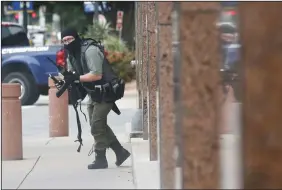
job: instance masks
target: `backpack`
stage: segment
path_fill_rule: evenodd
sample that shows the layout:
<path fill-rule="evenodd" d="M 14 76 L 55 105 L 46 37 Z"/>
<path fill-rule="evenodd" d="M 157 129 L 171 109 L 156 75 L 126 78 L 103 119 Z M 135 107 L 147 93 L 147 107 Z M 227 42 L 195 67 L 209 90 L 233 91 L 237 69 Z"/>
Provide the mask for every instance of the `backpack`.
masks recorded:
<path fill-rule="evenodd" d="M 110 75 L 104 76 L 108 78 L 104 78 L 106 82 L 114 81 L 118 84 L 119 88 L 115 91 L 116 95 L 116 100 L 120 99 L 124 96 L 125 84 L 124 80 L 119 78 L 118 76 L 111 66 L 105 54 L 105 50 L 104 47 L 101 42 L 90 38 L 84 38 L 83 40 L 85 44 L 83 44 L 81 51 L 82 55 L 82 59 L 84 63 L 81 63 L 84 65 L 81 67 L 88 67 L 84 64 L 86 63 L 85 58 L 85 53 L 89 46 L 93 45 L 97 47 L 103 53 L 104 57 L 103 64 L 103 68 L 104 72 L 106 72 Z M 113 85 L 113 88 L 115 88 L 115 85 Z M 107 65 L 109 66 L 106 66 Z"/>

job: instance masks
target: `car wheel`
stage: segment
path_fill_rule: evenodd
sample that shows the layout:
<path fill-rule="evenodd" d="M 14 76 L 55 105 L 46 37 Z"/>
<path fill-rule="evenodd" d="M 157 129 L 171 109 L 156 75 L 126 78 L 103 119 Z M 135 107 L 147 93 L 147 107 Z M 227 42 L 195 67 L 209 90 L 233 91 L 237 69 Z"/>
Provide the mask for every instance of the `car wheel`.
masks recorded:
<path fill-rule="evenodd" d="M 11 73 L 10 73 L 4 78 L 3 83 L 19 83 L 21 86 L 21 95 L 20 97 L 22 105 L 31 105 L 35 103 L 38 99 L 40 94 L 36 84 L 33 78 L 29 73 L 13 72 Z"/>

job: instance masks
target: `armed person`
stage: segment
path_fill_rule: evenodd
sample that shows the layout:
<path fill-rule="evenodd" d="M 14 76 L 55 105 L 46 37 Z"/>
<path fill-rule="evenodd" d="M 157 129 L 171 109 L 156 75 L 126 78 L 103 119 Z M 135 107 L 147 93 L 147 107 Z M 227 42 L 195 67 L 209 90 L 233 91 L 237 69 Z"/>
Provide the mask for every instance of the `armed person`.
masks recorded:
<path fill-rule="evenodd" d="M 237 29 L 235 25 L 231 23 L 220 23 L 218 25 L 220 33 L 223 56 L 223 64 L 222 68 L 223 74 L 223 78 L 226 85 L 224 89 L 228 96 L 229 96 L 234 100 L 232 101 L 237 101 L 239 100 L 238 89 L 238 69 L 239 63 L 238 63 L 240 58 L 239 55 L 239 50 L 240 46 L 238 43 L 238 33 Z"/>
<path fill-rule="evenodd" d="M 122 90 L 116 90 L 121 91 L 122 95 L 117 95 L 117 92 L 114 93 L 113 86 L 116 86 L 118 79 L 108 62 L 104 56 L 104 50 L 99 46 L 98 46 L 96 41 L 91 39 L 84 39 L 80 38 L 77 32 L 74 28 L 68 28 L 62 32 L 61 37 L 64 48 L 67 53 L 66 63 L 67 61 L 67 69 L 71 71 L 75 71 L 76 75 L 66 76 L 65 80 L 72 81 L 77 81 L 79 80 L 88 93 L 89 99 L 87 107 L 91 129 L 91 133 L 94 138 L 95 143 L 94 144 L 95 159 L 92 163 L 88 165 L 88 169 L 99 169 L 108 168 L 108 163 L 106 157 L 106 149 L 110 148 L 116 153 L 116 165 L 119 166 L 131 155 L 126 149 L 124 149 L 107 123 L 107 117 L 110 111 L 116 106 L 114 102 L 123 96 L 124 86 Z"/>

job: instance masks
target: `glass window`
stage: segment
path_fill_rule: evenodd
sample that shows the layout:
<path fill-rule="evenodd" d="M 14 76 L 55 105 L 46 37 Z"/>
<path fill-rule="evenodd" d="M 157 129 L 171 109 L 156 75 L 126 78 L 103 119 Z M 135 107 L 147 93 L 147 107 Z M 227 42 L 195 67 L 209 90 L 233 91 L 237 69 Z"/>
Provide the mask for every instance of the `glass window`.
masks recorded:
<path fill-rule="evenodd" d="M 3 27 L 2 25 L 1 30 L 1 39 L 8 37 L 10 34 L 10 33 L 7 27 Z"/>
<path fill-rule="evenodd" d="M 237 12 L 234 10 L 225 10 L 221 12 L 220 17 L 220 22 L 228 22 L 232 23 L 236 25 L 237 21 Z"/>
<path fill-rule="evenodd" d="M 13 35 L 18 34 L 16 33 L 24 32 L 24 29 L 22 27 L 18 26 L 9 26 L 10 33 Z"/>

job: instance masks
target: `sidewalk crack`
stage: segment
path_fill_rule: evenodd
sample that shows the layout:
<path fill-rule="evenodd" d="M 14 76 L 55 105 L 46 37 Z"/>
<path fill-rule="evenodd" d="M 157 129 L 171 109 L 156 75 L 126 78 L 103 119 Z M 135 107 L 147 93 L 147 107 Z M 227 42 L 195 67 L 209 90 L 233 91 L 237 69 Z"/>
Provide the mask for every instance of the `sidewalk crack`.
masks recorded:
<path fill-rule="evenodd" d="M 38 162 L 41 157 L 42 156 L 39 156 L 31 169 L 25 176 L 21 182 L 16 189 L 19 189 L 20 187 L 24 182 L 30 174 L 34 169 Z"/>
<path fill-rule="evenodd" d="M 54 137 L 52 138 L 45 143 L 45 145 L 48 145 L 51 141 L 55 139 Z"/>

